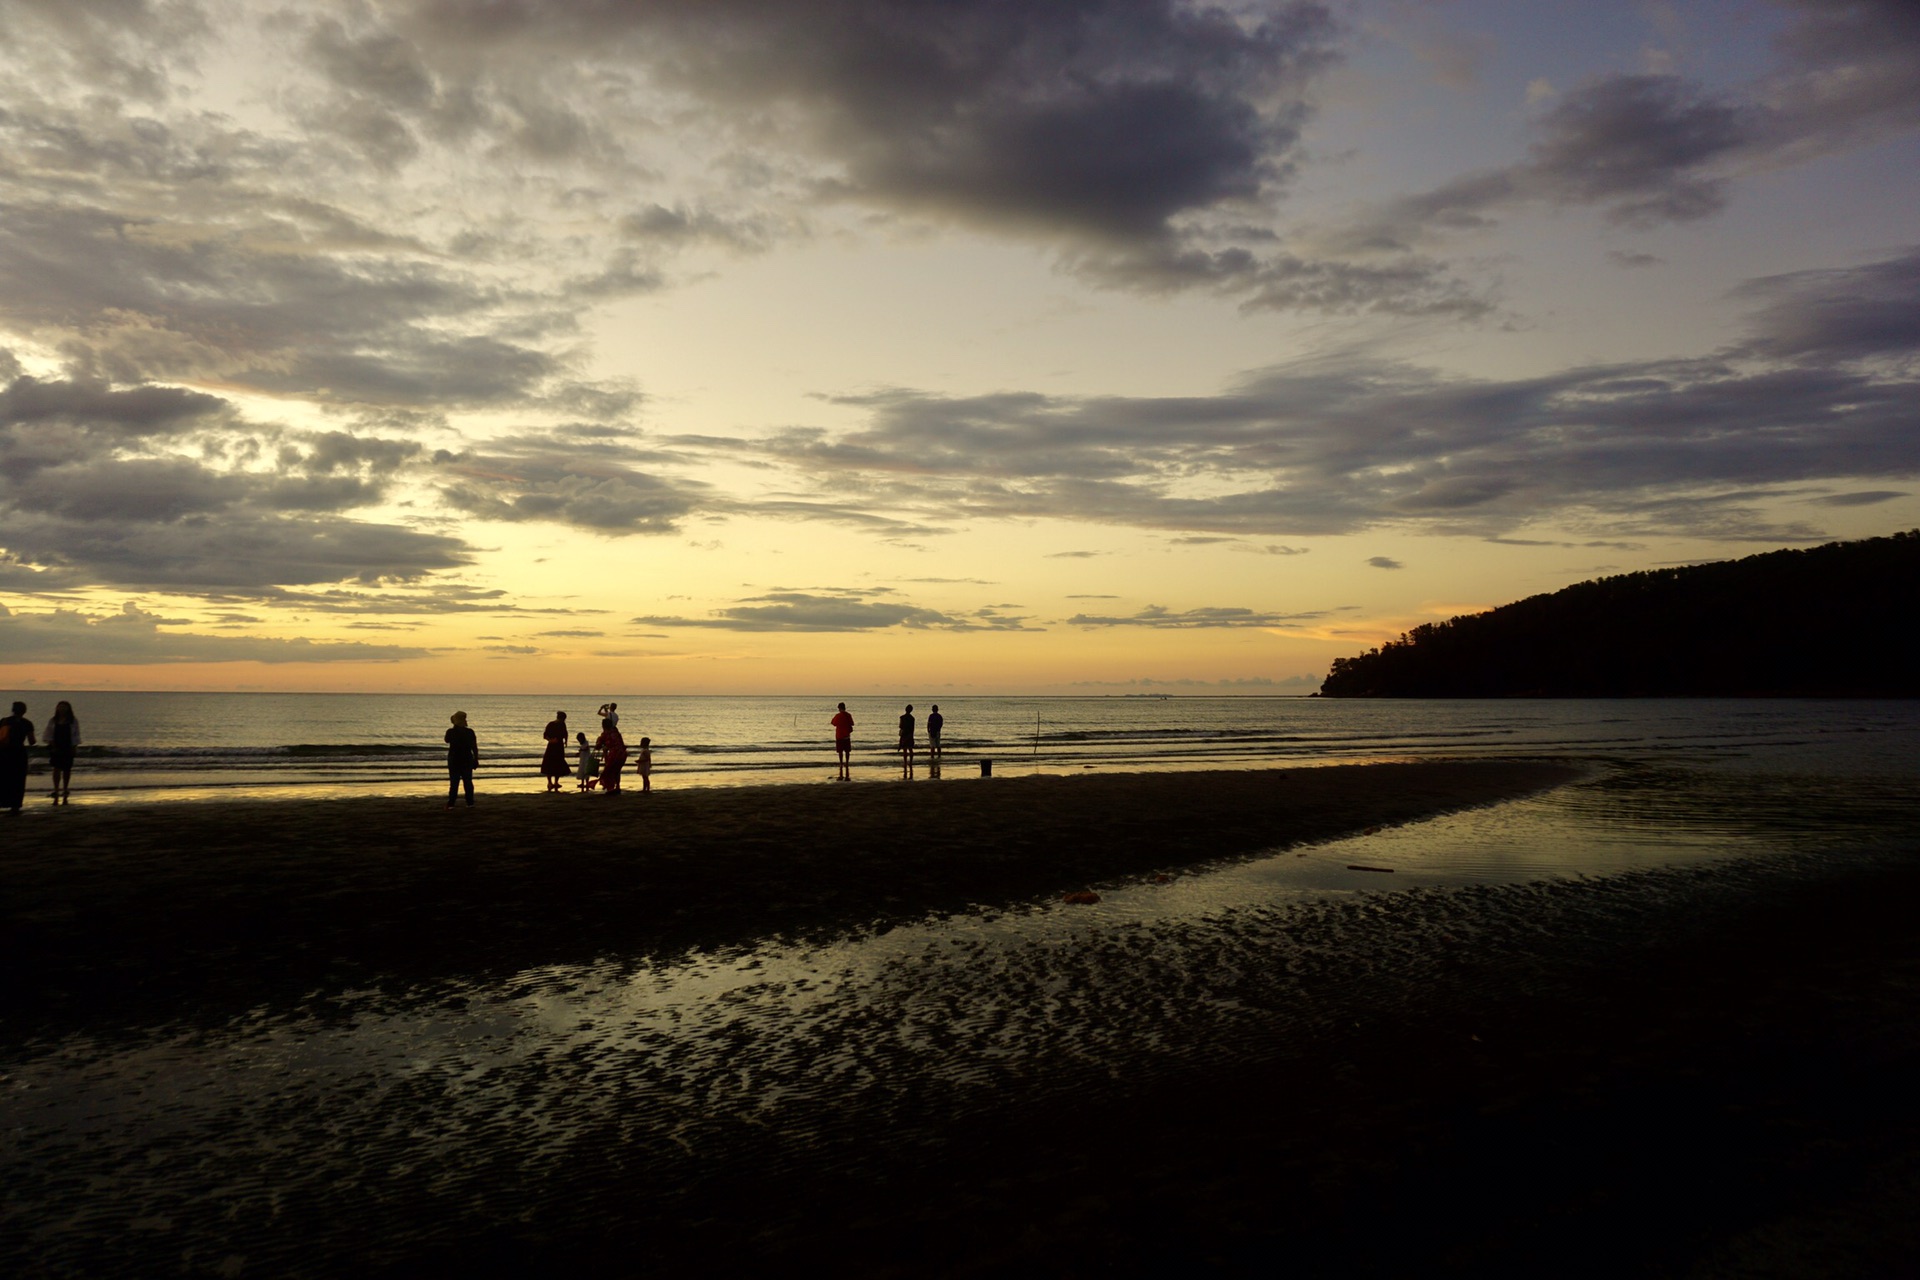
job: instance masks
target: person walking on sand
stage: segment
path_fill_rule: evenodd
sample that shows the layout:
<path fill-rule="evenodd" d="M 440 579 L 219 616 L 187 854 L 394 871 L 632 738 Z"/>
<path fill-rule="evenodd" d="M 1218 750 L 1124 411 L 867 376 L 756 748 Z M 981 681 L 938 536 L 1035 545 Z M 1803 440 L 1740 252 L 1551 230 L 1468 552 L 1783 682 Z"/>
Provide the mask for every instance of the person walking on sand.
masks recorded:
<path fill-rule="evenodd" d="M 596 743 L 603 763 L 600 778 L 600 790 L 606 793 L 618 794 L 620 790 L 620 772 L 627 757 L 627 748 L 614 720 L 610 716 L 602 719 L 602 731 Z"/>
<path fill-rule="evenodd" d="M 838 762 L 838 772 L 836 780 L 851 780 L 850 770 L 851 736 L 854 725 L 853 717 L 848 713 L 845 702 L 839 702 L 837 712 L 830 722 L 835 732 L 834 746 Z"/>
<path fill-rule="evenodd" d="M 912 704 L 907 704 L 904 712 L 899 719 L 899 740 L 898 744 L 903 763 L 903 779 L 912 779 L 914 775 L 914 745 L 916 721 Z"/>
<path fill-rule="evenodd" d="M 29 762 L 28 748 L 37 743 L 33 723 L 26 719 L 27 703 L 15 701 L 9 716 L 0 719 L 0 809 L 5 809 L 9 815 L 19 815 L 23 803 Z"/>
<path fill-rule="evenodd" d="M 449 773 L 449 787 L 446 808 L 454 808 L 458 791 L 464 783 L 466 806 L 471 807 L 475 804 L 473 775 L 478 763 L 477 737 L 474 731 L 468 727 L 466 712 L 457 710 L 450 717 L 452 726 L 443 735 L 448 748 L 447 765 Z"/>
<path fill-rule="evenodd" d="M 52 777 L 51 793 L 54 804 L 70 804 L 71 771 L 81 741 L 79 727 L 70 702 L 63 700 L 57 703 L 53 714 L 47 725 L 49 754 Z"/>
<path fill-rule="evenodd" d="M 650 747 L 651 737 L 643 736 L 640 740 L 639 749 L 636 759 L 636 771 L 641 780 L 642 794 L 651 793 L 650 777 L 652 768 L 652 757 Z"/>
<path fill-rule="evenodd" d="M 584 792 L 593 790 L 597 781 L 597 767 L 592 747 L 589 743 L 584 732 L 578 732 L 576 736 L 578 748 L 577 783 L 577 790 Z"/>
<path fill-rule="evenodd" d="M 929 777 L 939 777 L 942 761 L 942 734 L 944 719 L 937 704 L 933 704 L 926 722 L 928 745 L 927 756 Z"/>
<path fill-rule="evenodd" d="M 540 768 L 541 773 L 547 778 L 547 792 L 558 792 L 561 788 L 561 779 L 568 775 L 569 769 L 566 757 L 568 734 L 565 711 L 555 711 L 555 718 L 543 729 L 543 737 L 547 743 Z"/>

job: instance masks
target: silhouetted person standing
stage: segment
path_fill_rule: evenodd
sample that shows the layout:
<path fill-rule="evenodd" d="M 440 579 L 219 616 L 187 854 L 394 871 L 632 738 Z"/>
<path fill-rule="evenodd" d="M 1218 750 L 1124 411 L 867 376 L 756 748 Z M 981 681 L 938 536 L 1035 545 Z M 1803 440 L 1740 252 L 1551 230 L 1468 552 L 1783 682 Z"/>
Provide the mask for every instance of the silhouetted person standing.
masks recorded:
<path fill-rule="evenodd" d="M 907 704 L 905 711 L 899 719 L 899 747 L 903 762 L 903 778 L 911 779 L 914 775 L 914 746 L 916 722 L 912 704 Z"/>
<path fill-rule="evenodd" d="M 566 756 L 568 745 L 568 730 L 565 711 L 555 711 L 555 718 L 543 729 L 543 737 L 546 743 L 540 772 L 547 778 L 547 790 L 554 793 L 560 790 L 561 779 L 567 776 L 570 772 Z"/>
<path fill-rule="evenodd" d="M 449 787 L 446 807 L 450 809 L 455 806 L 457 793 L 464 782 L 466 806 L 471 807 L 475 804 L 473 775 L 478 763 L 477 737 L 468 724 L 465 711 L 455 711 L 451 716 L 452 727 L 445 732 L 444 737 L 448 749 L 447 764 L 449 775 Z"/>
<path fill-rule="evenodd" d="M 52 777 L 51 790 L 53 802 L 57 804 L 70 804 L 71 773 L 81 741 L 78 723 L 69 701 L 62 700 L 57 703 L 54 713 L 47 724 L 49 756 Z"/>
<path fill-rule="evenodd" d="M 601 754 L 602 768 L 600 779 L 600 790 L 606 794 L 619 794 L 621 789 L 621 772 L 628 755 L 627 747 L 612 715 L 602 718 L 602 731 L 595 744 Z"/>
<path fill-rule="evenodd" d="M 944 722 L 938 704 L 934 704 L 926 721 L 926 728 L 928 739 L 928 765 L 930 778 L 939 776 L 942 760 L 942 734 Z"/>
<path fill-rule="evenodd" d="M 835 740 L 834 744 L 838 762 L 838 771 L 837 780 L 850 780 L 851 735 L 854 725 L 854 719 L 847 710 L 845 702 L 840 702 L 835 716 L 830 721 L 835 733 Z"/>
<path fill-rule="evenodd" d="M 12 704 L 12 714 L 0 720 L 0 806 L 11 815 L 18 815 L 23 803 L 28 767 L 28 748 L 37 743 L 33 723 L 25 718 L 27 704 L 17 701 Z"/>

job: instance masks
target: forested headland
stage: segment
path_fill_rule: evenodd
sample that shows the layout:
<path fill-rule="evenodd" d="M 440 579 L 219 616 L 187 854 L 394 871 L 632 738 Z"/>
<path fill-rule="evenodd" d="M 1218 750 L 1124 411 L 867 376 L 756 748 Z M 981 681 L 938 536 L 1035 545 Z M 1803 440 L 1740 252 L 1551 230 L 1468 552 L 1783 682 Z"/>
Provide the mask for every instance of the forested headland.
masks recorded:
<path fill-rule="evenodd" d="M 1319 692 L 1324 696 L 1395 697 L 1920 696 L 1913 618 L 1920 617 L 1920 529 L 1879 538 L 1770 552 L 1731 561 L 1618 575 L 1578 584 L 1480 613 L 1416 627 L 1399 639 L 1357 657 L 1336 659 Z"/>

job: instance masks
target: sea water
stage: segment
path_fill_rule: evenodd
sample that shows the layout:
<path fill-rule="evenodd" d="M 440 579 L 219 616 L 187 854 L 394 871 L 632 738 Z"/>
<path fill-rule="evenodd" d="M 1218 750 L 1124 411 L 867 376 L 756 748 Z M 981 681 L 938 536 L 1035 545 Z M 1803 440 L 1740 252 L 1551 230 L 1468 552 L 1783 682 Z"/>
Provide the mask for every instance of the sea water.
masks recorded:
<path fill-rule="evenodd" d="M 1307 697 L 939 697 L 945 722 L 946 774 L 977 774 L 984 760 L 998 773 L 1258 767 L 1436 757 L 1567 756 L 1817 767 L 1845 773 L 1880 772 L 1920 758 L 1920 702 L 1866 700 L 1352 700 Z M 84 743 L 74 776 L 75 797 L 86 801 L 414 793 L 444 783 L 444 734 L 451 711 L 464 709 L 480 740 L 482 788 L 536 788 L 543 727 L 563 710 L 571 733 L 599 734 L 598 706 L 616 700 L 629 750 L 651 737 L 657 785 L 688 786 L 827 780 L 834 775 L 830 718 L 838 699 L 765 696 L 297 694 L 76 691 L 27 695 L 32 720 L 43 724 L 57 698 L 73 702 Z M 880 780 L 897 774 L 897 720 L 911 698 L 923 748 L 925 720 L 935 698 L 903 697 L 853 699 L 855 776 Z M 45 763 L 29 788 L 44 789 Z"/>

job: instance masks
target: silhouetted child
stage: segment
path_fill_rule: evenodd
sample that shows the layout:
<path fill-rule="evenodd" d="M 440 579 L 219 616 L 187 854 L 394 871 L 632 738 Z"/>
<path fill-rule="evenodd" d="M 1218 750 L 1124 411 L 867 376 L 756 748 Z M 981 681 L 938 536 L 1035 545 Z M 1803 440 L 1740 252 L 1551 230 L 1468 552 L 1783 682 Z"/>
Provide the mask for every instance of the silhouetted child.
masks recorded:
<path fill-rule="evenodd" d="M 581 791 L 592 791 L 597 786 L 597 771 L 592 748 L 583 731 L 576 734 L 578 746 L 577 789 Z"/>
<path fill-rule="evenodd" d="M 650 748 L 650 737 L 643 736 L 640 741 L 636 767 L 641 780 L 643 794 L 650 792 L 650 778 L 652 763 Z"/>

